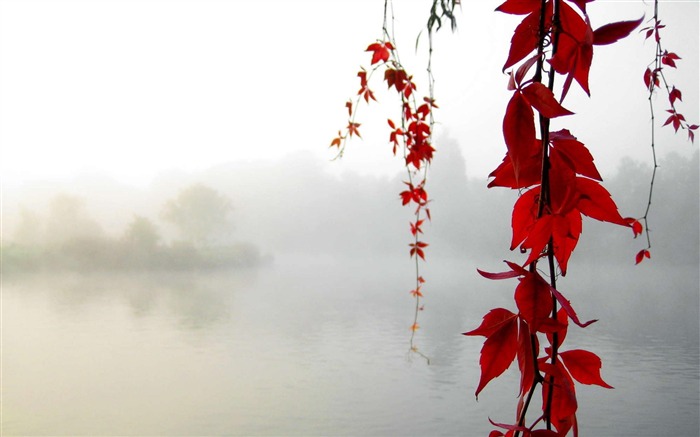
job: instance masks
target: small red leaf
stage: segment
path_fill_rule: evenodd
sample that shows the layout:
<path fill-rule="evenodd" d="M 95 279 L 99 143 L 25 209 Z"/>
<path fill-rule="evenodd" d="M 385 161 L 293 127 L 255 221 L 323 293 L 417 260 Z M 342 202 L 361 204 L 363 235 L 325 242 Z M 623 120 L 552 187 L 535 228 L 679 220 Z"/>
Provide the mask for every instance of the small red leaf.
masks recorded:
<path fill-rule="evenodd" d="M 390 55 L 390 50 L 394 49 L 393 45 L 389 42 L 378 42 L 369 45 L 366 50 L 373 52 L 371 64 L 377 63 L 381 61 L 385 62 L 389 59 Z"/>
<path fill-rule="evenodd" d="M 514 271 L 510 271 L 498 273 L 492 273 L 484 271 L 477 269 L 478 273 L 482 276 L 488 279 L 495 280 L 507 279 L 517 277 L 521 275 Z"/>
<path fill-rule="evenodd" d="M 540 0 L 508 0 L 496 8 L 496 12 L 497 11 L 509 14 L 518 15 L 523 15 L 528 14 L 534 11 L 538 10 L 541 4 Z"/>
<path fill-rule="evenodd" d="M 347 125 L 348 133 L 348 134 L 351 138 L 354 134 L 355 135 L 361 138 L 361 136 L 358 129 L 359 128 L 361 124 L 359 123 L 349 122 L 348 127 Z"/>
<path fill-rule="evenodd" d="M 636 256 L 635 259 L 635 264 L 637 264 L 641 263 L 644 259 L 645 258 L 649 258 L 650 260 L 650 251 L 646 249 L 642 249 L 644 250 L 639 251 Z"/>
<path fill-rule="evenodd" d="M 520 382 L 520 390 L 519 395 L 524 395 L 531 387 L 535 377 L 534 360 L 533 353 L 538 356 L 539 352 L 539 343 L 537 340 L 537 336 L 533 336 L 527 324 L 523 319 L 519 319 L 518 343 L 517 358 L 521 375 Z M 535 343 L 534 348 L 532 344 L 533 339 Z"/>
<path fill-rule="evenodd" d="M 493 425 L 502 428 L 507 429 L 510 431 L 516 431 L 520 432 L 527 433 L 529 434 L 529 430 L 523 426 L 515 425 L 500 423 L 495 422 L 489 418 L 489 422 Z"/>
<path fill-rule="evenodd" d="M 488 336 L 482 348 L 480 358 L 481 377 L 475 393 L 477 397 L 484 387 L 493 379 L 499 376 L 510 367 L 516 356 L 518 346 L 517 335 L 517 318 L 513 317 L 502 325 Z"/>
<path fill-rule="evenodd" d="M 540 16 L 538 5 L 537 9 L 530 13 L 516 28 L 512 37 L 510 49 L 508 57 L 503 69 L 503 71 L 519 62 L 536 49 L 538 42 L 538 32 Z M 552 2 L 547 2 L 547 17 L 551 17 L 552 13 Z M 549 29 L 551 23 L 551 18 L 548 18 L 548 22 L 544 26 Z"/>
<path fill-rule="evenodd" d="M 517 317 L 515 314 L 508 310 L 503 308 L 496 308 L 489 311 L 483 318 L 482 322 L 479 327 L 471 331 L 462 334 L 466 336 L 481 336 L 488 337 L 508 323 L 511 323 L 513 319 Z"/>
<path fill-rule="evenodd" d="M 678 90 L 674 85 L 669 93 L 669 100 L 671 105 L 675 105 L 674 104 L 676 100 L 682 101 L 682 95 L 680 90 Z"/>
<path fill-rule="evenodd" d="M 576 313 L 568 300 L 557 290 L 553 287 L 550 286 L 550 292 L 553 294 L 568 316 L 574 323 L 583 328 L 597 321 L 596 319 L 592 320 L 582 323 L 579 319 Z"/>
<path fill-rule="evenodd" d="M 603 186 L 593 180 L 577 177 L 576 182 L 576 187 L 580 194 L 580 197 L 577 204 L 577 208 L 585 215 L 597 220 L 625 226 L 630 226 L 628 222 L 619 213 L 617 207 L 610 194 Z"/>
<path fill-rule="evenodd" d="M 601 359 L 595 354 L 585 350 L 571 350 L 569 351 L 560 352 L 560 357 L 569 371 L 572 377 L 582 384 L 591 385 L 598 385 L 605 388 L 614 388 L 603 381 L 600 375 L 600 371 L 602 364 Z"/>
<path fill-rule="evenodd" d="M 535 140 L 535 135 L 534 114 L 531 107 L 520 91 L 516 91 L 513 95 L 507 106 L 506 112 L 503 122 L 503 133 L 515 175 L 516 182 L 519 178 L 520 170 L 525 164 L 530 155 L 531 147 Z"/>
<path fill-rule="evenodd" d="M 521 64 L 521 65 L 514 74 L 513 77 L 514 82 L 519 85 L 522 81 L 529 70 L 536 62 L 539 59 L 539 55 L 534 55 L 526 61 Z"/>
<path fill-rule="evenodd" d="M 637 238 L 643 231 L 643 226 L 639 220 L 633 218 L 627 217 L 625 219 L 632 228 L 634 236 L 634 238 Z"/>
<path fill-rule="evenodd" d="M 548 318 L 552 309 L 552 299 L 549 290 L 549 285 L 539 275 L 529 274 L 522 278 L 515 291 L 515 299 L 520 315 L 528 325 L 530 329 L 533 333 L 539 330 L 540 326 L 544 320 Z"/>
<path fill-rule="evenodd" d="M 542 115 L 547 118 L 553 118 L 561 116 L 574 114 L 572 112 L 562 107 L 556 99 L 552 91 L 540 82 L 532 82 L 521 91 L 529 103 Z"/>
<path fill-rule="evenodd" d="M 644 15 L 640 19 L 636 20 L 615 22 L 607 24 L 597 29 L 593 33 L 593 45 L 604 45 L 611 44 L 621 39 L 626 37 L 640 25 L 644 18 Z"/>
<path fill-rule="evenodd" d="M 583 176 L 600 181 L 603 180 L 595 165 L 593 157 L 590 152 L 583 143 L 579 142 L 567 129 L 562 130 L 550 133 L 550 139 L 551 143 L 554 148 L 551 153 L 556 154 L 560 153 L 564 155 L 572 165 L 572 169 L 577 173 Z"/>

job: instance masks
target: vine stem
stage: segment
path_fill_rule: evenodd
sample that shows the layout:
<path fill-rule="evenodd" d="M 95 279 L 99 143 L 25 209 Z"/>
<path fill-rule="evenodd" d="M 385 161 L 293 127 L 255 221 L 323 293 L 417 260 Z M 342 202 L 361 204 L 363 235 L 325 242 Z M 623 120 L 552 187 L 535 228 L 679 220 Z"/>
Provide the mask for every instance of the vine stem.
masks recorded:
<path fill-rule="evenodd" d="M 539 120 L 542 149 L 541 180 L 540 196 L 538 202 L 538 218 L 542 217 L 550 209 L 551 203 L 549 172 L 549 134 L 550 120 L 540 113 Z M 544 53 L 547 35 L 546 22 L 546 0 L 542 0 L 540 10 L 538 53 L 537 69 L 533 80 L 541 83 L 544 69 Z M 534 333 L 531 337 L 531 346 L 533 351 L 534 369 L 534 379 L 518 421 L 519 426 L 524 426 L 526 414 L 533 394 L 537 384 L 543 383 L 544 379 L 539 371 L 537 359 L 536 336 Z M 559 22 L 560 0 L 553 0 L 551 52 L 551 57 L 555 56 L 557 49 L 560 29 Z M 547 402 L 543 409 L 543 415 L 547 429 L 551 431 L 551 407 L 554 382 L 554 377 L 552 374 L 548 380 L 548 391 Z M 547 245 L 546 252 L 549 268 L 550 285 L 556 289 L 556 270 L 554 256 L 553 242 L 551 237 Z M 555 366 L 557 358 L 558 335 L 554 332 L 551 359 L 551 364 Z M 548 72 L 548 81 L 547 85 L 550 91 L 554 89 L 555 70 L 551 67 Z M 556 322 L 557 316 L 557 299 L 552 295 L 552 311 L 551 316 Z M 536 271 L 536 261 L 530 265 L 530 272 Z M 519 437 L 519 431 L 515 431 L 515 437 Z"/>
<path fill-rule="evenodd" d="M 423 282 L 420 270 L 420 262 L 418 254 L 414 254 L 415 260 L 415 302 L 413 322 L 409 344 L 409 353 L 415 353 L 425 359 L 428 365 L 430 364 L 430 358 L 421 352 L 415 344 L 415 335 L 417 330 L 418 324 L 419 313 L 421 309 L 421 297 L 419 291 Z M 383 34 L 396 48 L 394 32 L 394 24 L 395 20 L 393 8 L 393 2 L 389 0 L 385 0 L 384 5 Z M 429 57 L 427 70 L 428 72 L 430 99 L 434 99 L 434 80 L 432 74 L 431 64 L 432 52 L 432 32 L 429 32 Z M 415 186 L 414 181 L 415 177 L 418 173 L 418 170 L 414 171 L 411 170 L 408 163 L 406 163 L 407 178 L 411 185 Z M 422 214 L 425 205 L 420 203 L 415 213 L 417 224 L 422 218 Z M 402 112 L 405 106 L 415 102 L 402 94 L 401 98 Z M 424 163 L 423 168 L 423 172 L 421 185 L 425 185 L 427 178 L 428 163 Z M 432 138 L 432 131 L 434 124 L 433 114 L 431 109 L 429 122 L 430 126 L 430 138 Z M 419 242 L 419 233 L 417 230 L 414 235 L 413 244 L 417 246 Z M 394 52 L 394 59 L 397 66 L 401 65 L 398 53 Z M 402 115 L 401 124 L 402 129 L 406 132 L 406 119 Z M 404 161 L 407 157 L 407 149 L 404 141 Z"/>
<path fill-rule="evenodd" d="M 655 113 L 653 101 L 654 89 L 655 85 L 653 80 L 650 81 L 648 99 L 651 118 L 651 144 L 650 144 L 653 162 L 653 166 L 649 189 L 648 200 L 643 218 L 645 231 L 647 242 L 647 250 L 651 250 L 651 240 L 648 219 L 651 207 L 655 179 L 658 166 L 655 144 Z M 656 45 L 655 48 L 654 71 L 661 71 L 661 61 L 662 51 L 660 37 L 655 36 Z M 659 25 L 658 14 L 659 2 L 656 0 L 654 2 L 654 14 L 653 19 L 654 27 L 654 31 L 658 33 L 658 23 Z M 665 85 L 668 91 L 668 86 L 662 72 L 661 73 Z"/>

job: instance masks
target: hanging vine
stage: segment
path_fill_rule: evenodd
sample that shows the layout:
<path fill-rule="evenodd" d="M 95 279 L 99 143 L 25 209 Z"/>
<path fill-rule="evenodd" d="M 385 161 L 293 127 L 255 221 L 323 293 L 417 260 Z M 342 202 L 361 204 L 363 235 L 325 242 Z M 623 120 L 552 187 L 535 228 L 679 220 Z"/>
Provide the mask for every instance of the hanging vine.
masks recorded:
<path fill-rule="evenodd" d="M 568 349 L 564 345 L 570 323 L 586 328 L 597 320 L 581 321 L 560 284 L 583 229 L 583 216 L 631 229 L 635 238 L 646 230 L 648 246 L 636 255 L 637 264 L 648 255 L 651 245 L 647 225 L 649 207 L 641 220 L 622 216 L 610 194 L 602 185 L 602 178 L 587 147 L 568 129 L 551 130 L 551 120 L 574 116 L 573 112 L 562 105 L 573 84 L 590 96 L 588 79 L 595 47 L 610 45 L 630 35 L 642 23 L 643 18 L 609 23 L 594 29 L 586 7 L 594 0 L 506 0 L 496 10 L 502 13 L 524 17 L 515 29 L 503 69 L 509 74 L 508 89 L 512 93 L 503 116 L 502 131 L 506 152 L 502 162 L 491 172 L 488 187 L 510 188 L 520 193 L 512 210 L 510 250 L 518 249 L 526 257 L 523 262 L 506 261 L 506 271 L 495 273 L 477 270 L 484 278 L 492 280 L 518 279 L 514 292 L 515 310 L 495 307 L 485 315 L 480 325 L 463 335 L 485 337 L 479 360 L 481 374 L 475 393 L 477 398 L 490 382 L 504 373 L 516 360 L 520 378 L 514 420 L 504 422 L 489 421 L 496 427 L 488 436 L 563 436 L 571 432 L 578 436 L 576 383 L 611 388 L 601 377 L 602 360 L 594 353 L 583 349 Z M 347 101 L 349 123 L 331 143 L 342 157 L 347 139 L 359 135 L 360 124 L 356 120 L 358 104 L 377 100 L 369 85 L 373 73 L 381 69 L 387 86 L 399 95 L 399 117 L 389 119 L 389 141 L 395 155 L 401 152 L 407 172 L 406 189 L 399 194 L 402 204 L 416 207 L 410 224 L 411 240 L 409 254 L 415 261 L 415 287 L 410 293 L 416 300 L 415 315 L 411 329 L 410 350 L 422 355 L 414 343 L 425 283 L 420 270 L 428 245 L 422 238 L 424 221 L 430 219 L 429 198 L 426 190 L 427 172 L 435 150 L 432 141 L 435 103 L 430 55 L 432 51 L 432 33 L 448 19 L 452 28 L 456 26 L 455 7 L 460 4 L 458 0 L 433 0 L 428 22 L 429 50 L 428 74 L 429 94 L 421 100 L 416 99 L 416 85 L 399 60 L 396 41 L 393 35 L 393 14 L 390 1 L 385 2 L 382 38 L 366 47 L 372 57 L 369 71 L 363 68 L 358 73 L 360 88 L 354 101 Z M 682 98 L 680 90 L 666 82 L 663 67 L 674 67 L 680 57 L 661 48 L 659 31 L 663 26 L 658 18 L 657 0 L 652 25 L 644 29 L 647 39 L 654 34 L 657 44 L 656 57 L 644 74 L 653 119 L 652 93 L 663 84 L 670 101 L 669 117 L 665 124 L 687 131 L 691 142 L 698 125 L 689 125 L 675 107 Z M 532 407 L 539 391 L 542 406 L 533 413 Z M 655 145 L 652 125 L 652 151 Z"/>
<path fill-rule="evenodd" d="M 651 120 L 650 134 L 651 138 L 650 145 L 653 164 L 649 187 L 648 199 L 645 211 L 641 220 L 644 224 L 647 245 L 636 254 L 636 265 L 651 256 L 651 236 L 649 230 L 649 219 L 658 164 L 656 152 L 656 134 L 654 97 L 658 89 L 664 91 L 668 98 L 670 108 L 666 110 L 669 115 L 663 126 L 671 125 L 677 134 L 679 129 L 687 131 L 689 141 L 694 142 L 695 131 L 700 127 L 696 124 L 689 124 L 676 107 L 677 102 L 682 101 L 682 92 L 675 85 L 669 84 L 664 73 L 664 67 L 677 68 L 676 62 L 682 59 L 674 52 L 670 52 L 662 46 L 661 29 L 665 28 L 659 17 L 659 0 L 654 0 L 653 16 L 650 20 L 650 25 L 640 30 L 645 33 L 645 41 L 653 36 L 655 51 L 654 59 L 647 67 L 643 76 L 644 84 L 648 92 L 648 98 Z"/>

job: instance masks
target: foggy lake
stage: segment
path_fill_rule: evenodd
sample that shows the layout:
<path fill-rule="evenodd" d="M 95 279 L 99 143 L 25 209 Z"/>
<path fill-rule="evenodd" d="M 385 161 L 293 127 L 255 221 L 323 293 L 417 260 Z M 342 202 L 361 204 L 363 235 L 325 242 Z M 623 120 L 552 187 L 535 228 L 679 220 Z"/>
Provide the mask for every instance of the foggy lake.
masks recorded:
<path fill-rule="evenodd" d="M 482 341 L 459 334 L 476 326 L 489 308 L 509 304 L 511 290 L 479 278 L 466 260 L 435 261 L 426 265 L 429 290 L 415 343 L 431 362 L 408 352 L 413 301 L 407 294 L 411 284 L 410 263 L 394 263 L 378 258 L 349 259 L 284 257 L 265 267 L 224 272 L 46 274 L 4 280 L 2 299 L 3 331 L 3 435 L 487 435 L 492 428 L 487 418 L 506 423 L 514 418 L 517 381 L 513 368 L 489 385 L 476 401 L 473 394 L 479 378 L 478 359 Z M 618 436 L 698 435 L 698 339 L 691 319 L 689 330 L 648 321 L 650 312 L 639 310 L 640 319 L 613 316 L 634 304 L 624 300 L 653 293 L 660 282 L 642 274 L 625 280 L 629 289 L 616 291 L 622 300 L 576 309 L 583 318 L 601 318 L 583 335 L 572 328 L 565 344 L 597 353 L 603 360 L 602 376 L 614 389 L 578 385 L 580 434 Z M 686 288 L 697 286 L 696 272 L 678 271 L 680 280 L 664 293 L 690 296 L 689 306 L 698 302 Z M 659 320 L 684 310 L 670 300 Z M 484 293 L 495 293 L 491 299 L 479 298 Z"/>
<path fill-rule="evenodd" d="M 548 85 L 557 94 L 575 79 L 592 87 L 568 93 L 565 112 L 552 105 L 549 91 L 528 97 L 527 63 L 541 74 L 543 57 L 533 57 L 513 75 L 502 68 L 513 31 L 489 2 L 470 2 L 459 30 L 433 40 L 425 26 L 426 9 L 402 2 L 283 2 L 187 1 L 2 2 L 0 18 L 0 141 L 0 436 L 489 436 L 492 423 L 515 423 L 520 374 L 515 363 L 475 397 L 483 337 L 466 337 L 494 307 L 517 311 L 513 296 L 516 280 L 488 281 L 476 271 L 502 272 L 504 258 L 522 265 L 527 257 L 513 240 L 513 204 L 529 189 L 488 189 L 495 168 L 517 167 L 510 137 L 535 131 L 520 121 L 524 101 L 549 117 L 562 138 L 575 134 L 579 140 L 559 144 L 547 121 L 535 130 L 582 179 L 600 175 L 625 221 L 618 220 L 603 191 L 562 187 L 581 180 L 551 176 L 558 189 L 542 196 L 541 208 L 560 196 L 565 206 L 623 225 L 643 220 L 645 233 L 587 218 L 568 267 L 547 275 L 583 320 L 599 320 L 583 329 L 570 325 L 562 350 L 587 349 L 602 358 L 602 378 L 615 389 L 576 384 L 578 428 L 582 437 L 700 436 L 700 158 L 697 144 L 684 140 L 698 119 L 698 2 L 663 1 L 664 53 L 660 58 L 671 73 L 658 90 L 645 86 L 657 46 L 637 31 L 614 51 L 597 46 L 591 73 L 574 58 L 575 72 Z M 652 2 L 606 2 L 595 19 L 596 45 L 604 45 L 640 16 L 650 24 Z M 393 150 L 386 126 L 402 120 L 390 135 L 411 139 L 421 138 L 428 120 L 435 157 L 425 166 L 408 165 L 418 149 Z M 395 34 L 405 41 L 405 72 L 397 57 L 375 63 L 365 46 Z M 579 226 L 564 210 L 539 210 L 547 216 L 535 241 L 551 224 L 568 247 Z M 377 105 L 365 83 L 378 68 L 390 68 L 375 84 Z M 546 175 L 528 165 L 517 185 Z M 555 53 L 557 39 L 544 38 L 538 52 Z M 532 424 L 541 405 L 538 390 L 527 418 Z M 441 111 L 407 110 L 427 94 L 424 105 Z M 423 261 L 409 255 L 410 245 L 426 249 Z M 417 265 L 425 282 L 416 302 Z M 414 334 L 414 311 L 420 304 L 418 328 Z M 401 98 L 385 108 L 396 88 Z M 514 223 L 527 223 L 523 209 Z M 635 266 L 635 254 L 650 254 Z"/>

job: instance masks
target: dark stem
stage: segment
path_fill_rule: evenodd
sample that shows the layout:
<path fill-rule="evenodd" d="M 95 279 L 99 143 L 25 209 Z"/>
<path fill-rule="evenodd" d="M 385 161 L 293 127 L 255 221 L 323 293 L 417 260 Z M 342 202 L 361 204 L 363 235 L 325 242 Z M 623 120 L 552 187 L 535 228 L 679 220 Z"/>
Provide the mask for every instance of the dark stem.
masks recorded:
<path fill-rule="evenodd" d="M 553 4 L 552 29 L 546 29 L 547 19 L 546 12 L 547 0 L 542 0 L 540 8 L 539 39 L 537 50 L 538 58 L 536 70 L 533 80 L 537 82 L 542 82 L 544 67 L 544 53 L 548 32 L 552 34 L 552 47 L 551 56 L 555 55 L 558 44 L 559 30 L 559 0 L 551 0 Z M 542 217 L 548 211 L 551 204 L 550 194 L 548 146 L 549 142 L 549 119 L 540 114 L 539 119 L 542 149 L 541 182 L 540 195 L 538 203 L 538 218 Z M 535 376 L 519 419 L 519 425 L 524 426 L 525 417 L 534 391 L 537 385 L 543 381 L 537 365 L 536 334 L 531 334 L 531 344 L 535 366 Z M 555 286 L 554 252 L 551 237 L 547 247 L 547 256 L 549 264 L 551 286 Z M 544 415 L 547 425 L 547 429 L 551 429 L 550 413 L 552 396 L 550 391 L 547 404 L 544 408 Z M 555 70 L 551 67 L 548 73 L 548 88 L 553 91 Z M 556 300 L 554 299 L 552 317 L 556 320 Z M 556 346 L 552 353 L 552 364 L 556 363 Z M 536 261 L 530 265 L 530 272 L 536 271 Z M 555 383 L 552 376 L 549 380 L 550 388 Z M 515 437 L 519 437 L 520 431 L 515 431 Z M 558 340 L 555 335 L 554 342 Z"/>
<path fill-rule="evenodd" d="M 543 209 L 546 203 L 548 209 L 551 205 L 549 171 L 550 164 L 548 155 L 549 135 L 549 119 L 540 114 L 540 126 L 542 138 L 542 147 L 543 151 L 542 166 L 542 183 L 541 194 L 544 193 L 545 200 L 540 202 L 540 213 L 544 213 Z M 560 6 L 560 0 L 553 0 L 552 35 L 552 48 L 551 57 L 555 55 L 557 50 L 560 31 L 560 22 L 559 18 Z M 556 289 L 556 271 L 553 241 L 551 236 L 547 246 L 547 255 L 550 281 L 550 285 Z M 547 402 L 544 408 L 544 417 L 547 429 L 551 431 L 551 410 L 553 395 L 554 381 L 554 377 L 552 374 L 549 379 Z M 554 366 L 557 360 L 558 346 L 558 336 L 556 332 L 553 335 L 553 340 L 551 356 L 551 364 Z M 549 68 L 548 87 L 551 92 L 554 87 L 555 72 L 554 68 Z M 551 317 L 555 322 L 557 319 L 557 303 L 556 298 L 552 295 L 552 310 Z"/>
<path fill-rule="evenodd" d="M 537 338 L 535 333 L 530 335 L 531 344 L 531 348 L 534 364 L 534 377 L 533 382 L 530 388 L 520 416 L 518 422 L 518 426 L 525 426 L 526 413 L 528 409 L 535 390 L 536 390 L 538 384 L 542 383 L 543 379 L 539 371 L 537 359 Z M 515 437 L 519 437 L 519 431 L 516 431 Z"/>
<path fill-rule="evenodd" d="M 651 117 L 651 148 L 653 163 L 653 168 L 650 182 L 648 198 L 646 209 L 643 218 L 645 231 L 647 242 L 647 250 L 651 249 L 651 241 L 649 228 L 648 224 L 649 222 L 648 218 L 652 203 L 653 191 L 656 173 L 658 167 L 655 149 L 655 117 L 653 101 L 653 91 L 655 87 L 653 76 L 649 88 L 649 94 L 648 98 Z M 656 32 L 658 32 L 658 0 L 654 1 L 654 15 L 653 19 L 656 44 L 656 50 L 654 64 L 654 71 L 659 71 L 661 67 L 661 61 L 662 51 L 660 42 L 660 38 L 657 38 Z M 665 86 L 668 90 L 668 85 Z"/>

